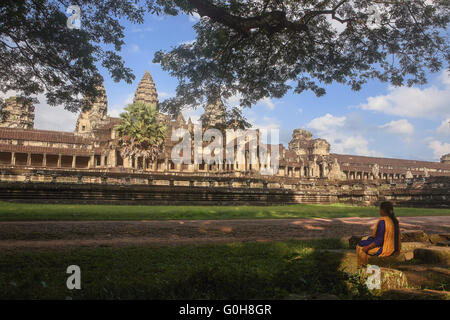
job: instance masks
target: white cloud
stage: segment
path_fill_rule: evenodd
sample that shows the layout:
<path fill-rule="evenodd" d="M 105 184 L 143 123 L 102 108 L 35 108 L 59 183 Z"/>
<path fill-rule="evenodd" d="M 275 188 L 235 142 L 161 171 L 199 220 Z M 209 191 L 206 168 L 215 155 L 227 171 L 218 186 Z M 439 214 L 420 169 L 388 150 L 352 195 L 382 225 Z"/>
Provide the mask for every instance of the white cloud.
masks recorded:
<path fill-rule="evenodd" d="M 381 95 L 368 98 L 366 103 L 358 105 L 361 109 L 385 113 L 386 114 L 412 118 L 423 118 L 434 119 L 450 116 L 450 82 L 447 72 L 443 72 L 439 79 L 444 88 L 433 86 L 422 89 L 415 87 L 388 87 L 388 95 Z"/>
<path fill-rule="evenodd" d="M 390 122 L 383 125 L 377 126 L 381 129 L 385 129 L 387 132 L 395 134 L 406 135 L 412 135 L 414 132 L 414 126 L 405 119 L 401 119 L 401 120 L 394 121 L 394 120 Z"/>
<path fill-rule="evenodd" d="M 179 45 L 190 45 L 195 43 L 196 41 L 196 39 L 192 39 L 194 40 L 188 40 L 180 42 Z"/>
<path fill-rule="evenodd" d="M 352 129 L 352 125 L 348 121 L 349 119 L 345 116 L 340 117 L 334 116 L 328 113 L 324 116 L 313 119 L 305 126 L 310 129 L 319 137 L 327 140 L 331 145 L 331 151 L 335 153 L 348 154 L 352 154 L 368 156 L 381 156 L 380 153 L 370 150 L 368 145 L 369 143 L 367 139 L 359 132 Z"/>
<path fill-rule="evenodd" d="M 199 14 L 195 12 L 193 12 L 192 15 L 189 15 L 189 21 L 192 22 L 198 22 L 200 19 L 201 18 Z"/>
<path fill-rule="evenodd" d="M 127 105 L 133 103 L 134 93 L 129 93 L 123 101 L 122 103 L 117 103 L 113 105 L 114 106 L 107 108 L 109 109 L 108 112 L 109 116 L 114 117 L 119 117 L 120 113 L 124 112 L 124 109 Z"/>
<path fill-rule="evenodd" d="M 79 114 L 66 110 L 61 106 L 57 106 L 53 107 L 46 104 L 44 99 L 40 99 L 41 103 L 37 104 L 35 110 L 35 129 L 47 130 L 60 131 L 71 131 L 75 130 L 76 121 Z"/>
<path fill-rule="evenodd" d="M 266 106 L 268 109 L 273 110 L 275 109 L 275 105 L 270 98 L 267 97 L 263 99 L 258 102 L 259 103 L 260 103 Z"/>
<path fill-rule="evenodd" d="M 227 99 L 226 100 L 225 102 L 232 107 L 239 107 L 240 103 L 241 96 L 240 94 L 236 94 Z"/>
<path fill-rule="evenodd" d="M 440 81 L 444 84 L 448 86 L 450 86 L 450 74 L 449 70 L 445 70 L 441 73 L 440 80 Z"/>
<path fill-rule="evenodd" d="M 436 132 L 441 136 L 450 136 L 450 117 L 443 121 L 442 121 L 441 125 L 436 129 Z"/>
<path fill-rule="evenodd" d="M 345 116 L 341 117 L 336 117 L 328 113 L 326 115 L 318 118 L 316 118 L 311 121 L 307 124 L 307 128 L 308 127 L 315 130 L 319 132 L 323 132 L 325 133 L 331 130 L 336 130 L 336 128 L 343 127 L 345 124 L 346 118 Z"/>
<path fill-rule="evenodd" d="M 446 143 L 436 140 L 432 140 L 428 141 L 428 147 L 433 150 L 433 155 L 434 159 L 439 160 L 442 155 L 450 153 L 450 143 Z"/>
<path fill-rule="evenodd" d="M 196 109 L 190 109 L 182 111 L 182 114 L 186 121 L 187 123 L 188 121 L 188 119 L 191 118 L 191 120 L 194 124 L 198 124 L 201 122 L 199 121 L 201 116 L 204 112 L 204 109 L 202 108 L 198 108 Z"/>

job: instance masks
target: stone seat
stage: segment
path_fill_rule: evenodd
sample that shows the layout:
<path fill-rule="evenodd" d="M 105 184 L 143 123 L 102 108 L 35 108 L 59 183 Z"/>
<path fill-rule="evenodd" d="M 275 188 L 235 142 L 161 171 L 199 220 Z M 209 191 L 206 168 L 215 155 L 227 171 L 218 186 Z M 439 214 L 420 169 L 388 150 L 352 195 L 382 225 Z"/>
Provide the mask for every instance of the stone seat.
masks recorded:
<path fill-rule="evenodd" d="M 426 248 L 430 246 L 429 244 L 422 242 L 406 242 L 401 244 L 401 251 L 392 255 L 387 257 L 383 257 L 373 256 L 369 258 L 369 264 L 373 264 L 376 265 L 389 267 L 399 263 L 400 262 L 408 261 L 414 259 L 414 250 L 418 248 Z"/>
<path fill-rule="evenodd" d="M 450 266 L 450 247 L 431 246 L 424 248 L 418 248 L 414 249 L 414 258 L 424 263 L 435 264 L 440 264 Z"/>
<path fill-rule="evenodd" d="M 380 267 L 379 271 L 380 279 L 380 285 L 379 289 L 374 288 L 374 290 L 382 292 L 395 289 L 402 289 L 408 287 L 408 281 L 405 275 L 402 271 L 390 268 L 384 267 Z M 370 275 L 367 268 L 362 268 L 362 278 L 365 283 Z"/>

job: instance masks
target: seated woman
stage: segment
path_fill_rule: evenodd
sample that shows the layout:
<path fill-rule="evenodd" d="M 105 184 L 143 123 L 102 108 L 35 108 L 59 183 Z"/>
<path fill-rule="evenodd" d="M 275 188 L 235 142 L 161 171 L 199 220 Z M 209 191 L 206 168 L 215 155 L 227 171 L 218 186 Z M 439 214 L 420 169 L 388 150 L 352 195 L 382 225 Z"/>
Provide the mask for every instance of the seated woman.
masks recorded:
<path fill-rule="evenodd" d="M 400 237 L 399 222 L 394 214 L 393 206 L 391 202 L 382 202 L 380 206 L 380 213 L 381 217 L 378 221 L 373 233 L 373 235 L 365 240 L 361 240 L 356 247 L 357 259 L 357 264 L 358 268 L 367 265 L 370 256 L 386 257 L 399 253 L 401 248 Z"/>

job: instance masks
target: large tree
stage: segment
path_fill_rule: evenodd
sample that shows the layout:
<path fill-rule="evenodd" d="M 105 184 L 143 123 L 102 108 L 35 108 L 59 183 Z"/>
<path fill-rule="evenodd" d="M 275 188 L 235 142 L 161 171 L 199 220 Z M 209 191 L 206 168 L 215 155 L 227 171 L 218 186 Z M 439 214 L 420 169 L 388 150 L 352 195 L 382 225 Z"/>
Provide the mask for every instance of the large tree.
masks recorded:
<path fill-rule="evenodd" d="M 97 65 L 100 64 L 108 70 L 115 81 L 124 80 L 130 83 L 135 78 L 130 69 L 124 66 L 124 62 L 118 53 L 124 43 L 123 27 L 116 19 L 123 16 L 136 23 L 141 23 L 145 9 L 133 5 L 135 1 L 109 0 L 76 0 L 3 0 L 0 4 L 0 92 L 15 91 L 20 95 L 30 97 L 45 93 L 49 105 L 63 104 L 67 110 L 76 111 L 81 108 L 84 97 L 93 99 L 100 94 L 96 88 L 101 80 Z M 82 24 L 80 29 L 67 27 L 68 15 L 65 10 L 71 5 L 78 5 L 81 9 L 81 18 Z"/>
<path fill-rule="evenodd" d="M 132 156 L 147 158 L 152 161 L 156 160 L 163 151 L 166 134 L 166 127 L 158 119 L 158 111 L 156 106 L 143 103 L 144 102 L 136 102 L 125 107 L 125 112 L 120 114 L 121 121 L 116 129 L 118 134 L 121 157 L 126 158 Z"/>
<path fill-rule="evenodd" d="M 283 1 L 269 0 L 251 1 L 192 0 L 182 2 L 203 18 L 194 26 L 197 36 L 194 42 L 177 46 L 168 52 L 158 51 L 153 60 L 179 79 L 177 96 L 164 102 L 161 106 L 173 112 L 182 107 L 201 105 L 209 95 L 219 95 L 225 98 L 239 93 L 241 106 L 249 106 L 266 97 L 281 97 L 292 89 L 296 94 L 310 89 L 318 96 L 325 94 L 325 86 L 334 82 L 345 84 L 358 91 L 369 79 L 377 79 L 395 86 L 425 84 L 427 71 L 435 72 L 448 66 L 450 58 L 446 28 L 449 22 L 449 1 L 391 0 L 288 0 Z"/>
<path fill-rule="evenodd" d="M 45 91 L 51 104 L 64 103 L 68 109 L 76 110 L 81 104 L 79 93 L 93 94 L 98 62 L 111 71 L 113 79 L 131 81 L 134 77 L 117 53 L 123 43 L 123 28 L 116 19 L 124 16 L 133 22 L 142 23 L 145 13 L 175 15 L 181 12 L 189 14 L 198 13 L 202 18 L 194 27 L 197 37 L 193 43 L 179 45 L 168 52 L 159 51 L 153 59 L 178 79 L 177 96 L 162 103 L 160 108 L 175 114 L 182 108 L 204 105 L 212 97 L 219 96 L 226 98 L 239 93 L 241 106 L 248 106 L 265 97 L 281 97 L 292 88 L 297 94 L 310 89 L 319 96 L 325 94 L 325 86 L 334 82 L 343 83 L 356 90 L 372 78 L 398 85 L 425 84 L 427 71 L 434 72 L 447 67 L 450 57 L 446 28 L 449 22 L 449 5 L 447 0 L 253 0 L 93 0 L 31 0 L 25 1 L 9 0 L 0 5 L 0 90 L 15 89 L 30 95 Z M 71 30 L 66 27 L 65 8 L 73 3 L 79 5 L 82 13 L 82 30 Z M 104 50 L 100 43 L 112 44 L 114 50 Z"/>

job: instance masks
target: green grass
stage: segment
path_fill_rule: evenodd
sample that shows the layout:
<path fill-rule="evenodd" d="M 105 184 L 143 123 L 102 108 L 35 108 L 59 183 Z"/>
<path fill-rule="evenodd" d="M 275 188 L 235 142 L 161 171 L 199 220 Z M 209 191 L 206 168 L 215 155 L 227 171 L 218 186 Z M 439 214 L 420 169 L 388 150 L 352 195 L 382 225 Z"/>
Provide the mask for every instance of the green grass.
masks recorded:
<path fill-rule="evenodd" d="M 303 204 L 279 206 L 138 206 L 104 205 L 36 204 L 27 204 L 0 202 L 0 221 L 60 220 L 162 220 L 191 219 L 195 220 L 204 219 L 214 220 L 223 219 L 267 219 L 290 218 L 311 218 L 315 217 L 322 218 L 353 217 L 372 217 L 378 215 L 378 207 L 362 207 L 339 204 L 327 205 L 309 205 Z M 399 207 L 394 209 L 397 216 L 437 216 L 450 215 L 450 209 L 416 208 L 403 208 Z"/>
<path fill-rule="evenodd" d="M 85 248 L 58 250 L 37 250 L 0 252 L 0 299 L 198 299 L 281 299 L 290 294 L 333 294 L 345 299 L 371 298 L 364 286 L 356 284 L 355 276 L 339 271 L 340 255 L 335 252 L 318 251 L 325 248 L 333 249 L 346 248 L 345 244 L 339 240 L 325 240 L 269 242 L 265 243 L 237 243 L 217 245 L 177 246 L 159 246 L 112 248 Z M 67 276 L 66 268 L 73 263 L 81 268 L 81 290 L 67 290 L 66 285 Z"/>

